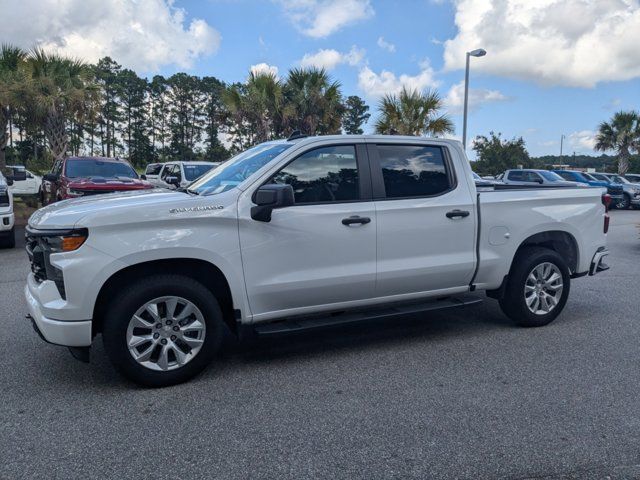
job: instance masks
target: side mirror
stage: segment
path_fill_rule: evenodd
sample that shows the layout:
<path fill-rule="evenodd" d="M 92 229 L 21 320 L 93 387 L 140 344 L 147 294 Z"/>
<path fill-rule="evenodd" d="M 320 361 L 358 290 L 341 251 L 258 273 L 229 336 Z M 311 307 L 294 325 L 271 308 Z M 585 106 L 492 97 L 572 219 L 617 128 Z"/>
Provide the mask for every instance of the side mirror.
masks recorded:
<path fill-rule="evenodd" d="M 51 182 L 56 182 L 58 179 L 59 178 L 57 174 L 52 173 L 48 173 L 43 176 L 43 180 Z"/>
<path fill-rule="evenodd" d="M 534 181 L 539 184 L 543 184 L 545 182 L 541 179 L 539 178 Z"/>
<path fill-rule="evenodd" d="M 12 177 L 7 177 L 6 180 L 7 186 L 12 186 L 14 183 L 14 181 Z"/>
<path fill-rule="evenodd" d="M 147 180 L 147 178 L 145 174 L 143 174 L 139 177 L 143 180 Z"/>
<path fill-rule="evenodd" d="M 180 186 L 180 180 L 175 176 L 167 176 L 165 180 L 168 184 L 178 187 Z"/>
<path fill-rule="evenodd" d="M 270 222 L 271 218 L 271 212 L 275 209 L 288 207 L 294 205 L 294 193 L 291 185 L 283 184 L 268 184 L 260 187 L 254 194 L 252 200 L 257 205 L 251 208 L 251 218 L 257 221 Z"/>

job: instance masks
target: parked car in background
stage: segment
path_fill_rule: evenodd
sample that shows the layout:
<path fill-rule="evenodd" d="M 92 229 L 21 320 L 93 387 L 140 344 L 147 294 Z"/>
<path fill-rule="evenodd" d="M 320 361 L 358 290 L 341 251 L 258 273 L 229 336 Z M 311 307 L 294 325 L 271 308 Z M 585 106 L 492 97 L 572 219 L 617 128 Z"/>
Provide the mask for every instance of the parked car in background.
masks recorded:
<path fill-rule="evenodd" d="M 640 184 L 633 182 L 629 180 L 623 176 L 616 174 L 611 174 L 609 176 L 613 182 L 619 183 L 622 185 L 624 192 L 624 200 L 620 204 L 620 208 L 640 208 Z"/>
<path fill-rule="evenodd" d="M 490 187 L 497 184 L 500 184 L 501 182 L 496 180 L 492 178 L 483 177 L 479 176 L 476 172 L 472 172 L 472 174 L 476 187 Z"/>
<path fill-rule="evenodd" d="M 573 181 L 567 181 L 557 174 L 548 170 L 528 169 L 514 169 L 505 171 L 502 181 L 503 183 L 513 185 L 530 185 L 535 184 L 551 186 L 566 187 L 571 187 L 582 186 L 578 183 Z"/>
<path fill-rule="evenodd" d="M 159 178 L 152 182 L 157 186 L 173 189 L 186 187 L 195 180 L 213 168 L 217 167 L 221 163 L 217 162 L 193 161 L 178 161 L 176 162 L 168 162 L 164 164 L 159 174 Z"/>
<path fill-rule="evenodd" d="M 496 184 L 489 192 L 476 190 L 469 162 L 460 143 L 452 140 L 393 136 L 338 135 L 273 141 L 257 145 L 200 178 L 185 191 L 154 190 L 146 194 L 112 195 L 108 202 L 87 198 L 37 210 L 28 221 L 26 247 L 32 266 L 24 291 L 31 320 L 46 341 L 71 347 L 76 356 L 87 359 L 94 336 L 101 333 L 106 353 L 119 371 L 136 382 L 154 386 L 175 384 L 197 375 L 214 357 L 226 330 L 238 336 L 249 327 L 263 336 L 382 317 L 476 304 L 481 301 L 473 292 L 486 291 L 515 323 L 529 327 L 547 325 L 564 309 L 573 279 L 606 270 L 608 217 L 601 190 L 588 188 L 550 188 L 537 185 L 515 189 Z"/>
<path fill-rule="evenodd" d="M 6 166 L 13 181 L 13 184 L 10 188 L 14 196 L 39 196 L 42 183 L 42 177 L 35 174 L 28 170 L 23 166 L 18 166 L 15 165 L 11 166 Z"/>
<path fill-rule="evenodd" d="M 158 178 L 163 166 L 163 163 L 151 163 L 146 166 L 145 173 L 141 175 L 141 179 L 148 181 L 154 185 Z"/>
<path fill-rule="evenodd" d="M 623 191 L 622 186 L 614 183 L 608 183 L 605 181 L 596 179 L 588 173 L 570 170 L 554 170 L 554 172 L 561 176 L 564 179 L 568 181 L 573 181 L 595 187 L 603 187 L 607 189 L 607 193 L 610 195 L 611 201 L 611 205 L 614 206 L 624 200 Z"/>
<path fill-rule="evenodd" d="M 13 208 L 13 195 L 10 189 L 12 183 L 12 179 L 6 179 L 0 171 L 0 248 L 15 248 L 15 218 Z"/>
<path fill-rule="evenodd" d="M 640 174 L 632 174 L 628 173 L 624 175 L 624 179 L 625 178 L 631 182 L 640 184 Z"/>
<path fill-rule="evenodd" d="M 95 157 L 70 157 L 55 162 L 50 173 L 44 175 L 41 190 L 42 204 L 46 205 L 60 200 L 98 194 L 149 189 L 154 187 L 148 182 L 140 179 L 137 173 L 127 161 L 117 158 Z"/>
<path fill-rule="evenodd" d="M 621 189 L 623 194 L 622 198 L 616 202 L 612 202 L 613 206 L 618 209 L 627 209 L 632 205 L 637 206 L 640 200 L 637 195 L 637 187 L 616 174 L 598 172 L 594 172 L 590 174 L 595 178 L 609 183 L 610 185 L 617 186 Z"/>

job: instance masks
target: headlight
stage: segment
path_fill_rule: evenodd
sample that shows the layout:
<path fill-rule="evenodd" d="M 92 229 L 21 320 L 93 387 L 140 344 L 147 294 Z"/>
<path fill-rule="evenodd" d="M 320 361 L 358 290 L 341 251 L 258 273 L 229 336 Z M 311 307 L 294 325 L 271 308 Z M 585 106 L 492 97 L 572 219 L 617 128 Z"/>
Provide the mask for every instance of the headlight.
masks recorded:
<path fill-rule="evenodd" d="M 81 247 L 88 237 L 88 229 L 74 229 L 72 230 L 62 230 L 58 231 L 54 230 L 48 231 L 33 231 L 29 234 L 33 235 L 33 232 L 37 232 L 36 235 L 41 237 L 43 241 L 49 248 L 51 253 L 58 253 L 74 251 Z"/>
<path fill-rule="evenodd" d="M 76 196 L 83 196 L 84 194 L 84 192 L 80 190 L 70 189 L 69 188 L 68 193 L 69 195 Z"/>

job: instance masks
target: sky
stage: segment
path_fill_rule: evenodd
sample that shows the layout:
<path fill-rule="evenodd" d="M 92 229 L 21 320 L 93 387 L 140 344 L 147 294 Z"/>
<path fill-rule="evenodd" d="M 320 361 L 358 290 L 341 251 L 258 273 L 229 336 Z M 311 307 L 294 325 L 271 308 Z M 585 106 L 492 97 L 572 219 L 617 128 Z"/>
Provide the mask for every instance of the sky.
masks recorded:
<path fill-rule="evenodd" d="M 180 71 L 202 76 L 214 76 L 227 82 L 243 81 L 250 71 L 271 71 L 283 76 L 292 67 L 322 66 L 342 85 L 343 95 L 360 95 L 371 107 L 372 121 L 381 96 L 396 93 L 404 86 L 418 90 L 437 89 L 444 101 L 445 109 L 455 123 L 454 138 L 461 139 L 465 52 L 481 47 L 488 51 L 485 57 L 471 59 L 468 139 L 494 131 L 508 138 L 523 136 L 531 155 L 559 154 L 561 138 L 564 134 L 564 154 L 596 154 L 592 149 L 598 124 L 620 110 L 640 109 L 640 0 L 192 0 L 0 0 L 3 19 L 0 40 L 27 48 L 37 45 L 91 61 L 107 55 L 143 76 L 168 75 Z"/>

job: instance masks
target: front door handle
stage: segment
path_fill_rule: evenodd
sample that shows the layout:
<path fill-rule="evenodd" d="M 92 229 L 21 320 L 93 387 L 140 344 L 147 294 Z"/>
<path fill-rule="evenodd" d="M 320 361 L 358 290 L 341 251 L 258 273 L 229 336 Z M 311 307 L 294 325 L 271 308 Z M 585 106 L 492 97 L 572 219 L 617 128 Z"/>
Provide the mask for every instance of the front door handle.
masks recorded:
<path fill-rule="evenodd" d="M 342 219 L 342 224 L 346 226 L 352 225 L 355 224 L 366 224 L 370 223 L 371 219 L 368 217 L 353 216 L 346 218 Z"/>
<path fill-rule="evenodd" d="M 470 212 L 457 209 L 456 209 L 446 213 L 446 217 L 451 219 L 456 218 L 462 218 L 466 217 L 470 215 Z"/>

